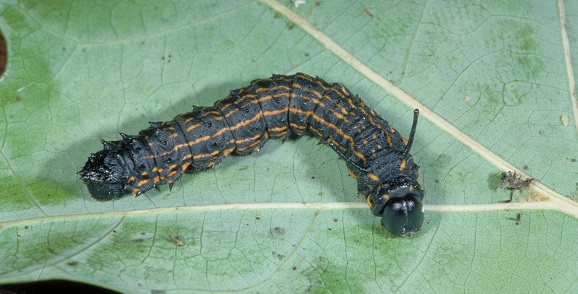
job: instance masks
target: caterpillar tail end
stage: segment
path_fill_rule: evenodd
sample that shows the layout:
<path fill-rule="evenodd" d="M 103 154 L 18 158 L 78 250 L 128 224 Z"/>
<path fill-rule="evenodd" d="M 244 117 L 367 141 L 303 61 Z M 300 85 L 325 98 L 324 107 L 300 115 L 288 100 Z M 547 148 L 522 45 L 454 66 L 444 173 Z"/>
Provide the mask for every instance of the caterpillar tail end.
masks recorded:
<path fill-rule="evenodd" d="M 124 176 L 124 170 L 119 163 L 120 158 L 116 154 L 104 151 L 101 151 L 91 155 L 82 170 L 78 173 L 86 185 L 92 197 L 98 201 L 107 201 L 116 199 L 125 194 L 126 194 L 125 187 L 126 180 Z"/>

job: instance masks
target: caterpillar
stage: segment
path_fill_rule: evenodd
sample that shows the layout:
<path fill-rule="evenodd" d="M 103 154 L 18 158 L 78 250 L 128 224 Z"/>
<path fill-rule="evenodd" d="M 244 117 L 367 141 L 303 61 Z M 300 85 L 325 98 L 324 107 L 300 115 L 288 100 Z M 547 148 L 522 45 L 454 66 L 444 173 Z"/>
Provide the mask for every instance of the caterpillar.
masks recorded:
<path fill-rule="evenodd" d="M 307 133 L 312 134 L 322 143 L 329 145 L 346 162 L 350 175 L 357 180 L 358 194 L 365 199 L 374 215 L 381 217 L 382 226 L 393 235 L 403 237 L 412 235 L 420 229 L 424 220 L 423 193 L 418 177 L 419 169 L 409 152 L 414 138 L 419 112 L 415 109 L 412 127 L 408 141 L 404 138 L 372 109 L 340 83 L 329 83 L 302 73 L 291 75 L 274 75 L 270 78 L 254 80 L 249 86 L 231 91 L 229 95 L 212 106 L 193 107 L 192 111 L 177 116 L 170 122 L 150 122 L 150 127 L 139 132 L 136 137 L 120 133 L 122 141 L 106 141 L 101 139 L 103 150 L 92 154 L 79 174 L 93 198 L 99 201 L 113 200 L 124 194 L 132 193 L 137 196 L 158 185 L 168 184 L 170 189 L 183 174 L 213 169 L 227 155 L 247 155 L 257 151 L 271 138 L 284 140 L 290 135 L 302 136 Z"/>

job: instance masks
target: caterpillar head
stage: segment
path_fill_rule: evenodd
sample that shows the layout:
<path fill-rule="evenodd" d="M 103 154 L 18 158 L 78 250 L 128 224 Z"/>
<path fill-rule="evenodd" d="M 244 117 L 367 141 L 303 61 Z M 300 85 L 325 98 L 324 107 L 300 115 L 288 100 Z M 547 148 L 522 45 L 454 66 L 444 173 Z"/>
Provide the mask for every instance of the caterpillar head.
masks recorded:
<path fill-rule="evenodd" d="M 398 176 L 398 177 L 380 186 L 377 192 L 377 196 L 382 199 L 388 199 L 383 209 L 379 208 L 382 214 L 382 224 L 386 230 L 397 236 L 401 237 L 412 236 L 421 228 L 424 220 L 424 211 L 422 202 L 423 196 L 423 192 L 418 181 L 414 181 L 414 177 L 405 176 Z M 419 110 L 415 108 L 412 127 L 407 144 L 400 156 L 406 160 L 411 157 L 409 154 L 414 138 L 419 114 Z M 416 172 L 415 178 L 418 177 Z"/>
<path fill-rule="evenodd" d="M 389 199 L 385 204 L 381 218 L 381 223 L 386 230 L 396 236 L 401 237 L 411 236 L 421 229 L 424 218 L 423 204 L 420 202 L 423 198 L 423 193 L 419 185 L 407 185 L 403 184 L 398 186 L 390 186 L 391 189 L 388 191 Z"/>
<path fill-rule="evenodd" d="M 127 178 L 126 164 L 122 158 L 118 153 L 105 150 L 103 150 L 91 155 L 83 168 L 78 174 L 80 175 L 80 179 L 84 181 L 92 197 L 97 200 L 102 201 L 106 201 L 115 199 L 125 193 L 125 185 Z"/>

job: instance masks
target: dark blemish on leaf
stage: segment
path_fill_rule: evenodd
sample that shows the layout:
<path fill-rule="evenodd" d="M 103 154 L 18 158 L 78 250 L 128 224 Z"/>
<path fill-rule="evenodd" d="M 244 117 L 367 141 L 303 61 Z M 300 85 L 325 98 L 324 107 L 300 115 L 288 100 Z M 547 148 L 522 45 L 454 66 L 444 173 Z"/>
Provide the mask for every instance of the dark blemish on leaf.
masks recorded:
<path fill-rule="evenodd" d="M 24 228 L 24 229 L 28 229 L 29 227 L 27 224 Z"/>
<path fill-rule="evenodd" d="M 270 229 L 268 234 L 270 238 L 271 237 L 276 238 L 274 237 L 279 237 L 285 234 L 285 229 L 281 227 L 276 227 L 271 229 Z"/>
<path fill-rule="evenodd" d="M 256 219 L 257 220 L 261 220 L 261 218 L 257 216 Z"/>
<path fill-rule="evenodd" d="M 66 263 L 67 265 L 72 266 L 73 266 L 73 267 L 78 265 L 78 262 L 76 261 L 70 261 Z"/>
<path fill-rule="evenodd" d="M 515 218 L 508 218 L 509 220 L 513 220 L 515 223 L 515 225 L 519 225 L 520 224 L 521 214 L 522 213 L 517 213 Z"/>
<path fill-rule="evenodd" d="M 164 294 L 167 292 L 163 290 L 158 290 L 152 289 L 151 292 L 151 294 Z"/>
<path fill-rule="evenodd" d="M 141 243 L 145 240 L 141 238 L 138 238 L 130 240 L 135 243 Z"/>
<path fill-rule="evenodd" d="M 292 270 L 296 270 L 297 268 L 298 267 L 294 266 L 293 265 Z"/>
<path fill-rule="evenodd" d="M 285 258 L 285 255 L 279 253 L 275 251 L 272 251 L 272 256 L 280 260 L 281 260 Z"/>
<path fill-rule="evenodd" d="M 338 222 L 338 218 L 337 220 L 335 217 L 334 222 Z"/>

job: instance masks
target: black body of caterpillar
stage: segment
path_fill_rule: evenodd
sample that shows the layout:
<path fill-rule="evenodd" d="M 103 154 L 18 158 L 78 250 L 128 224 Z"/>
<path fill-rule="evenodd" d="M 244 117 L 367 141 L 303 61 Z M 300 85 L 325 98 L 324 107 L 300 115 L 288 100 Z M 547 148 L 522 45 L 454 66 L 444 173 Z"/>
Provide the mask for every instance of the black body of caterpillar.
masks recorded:
<path fill-rule="evenodd" d="M 267 79 L 253 80 L 249 86 L 231 92 L 229 96 L 216 102 L 213 107 L 194 107 L 192 112 L 179 115 L 169 122 L 150 123 L 150 127 L 142 131 L 136 136 L 121 134 L 123 140 L 110 142 L 102 140 L 105 149 L 91 155 L 84 167 L 79 173 L 94 199 L 102 201 L 111 200 L 130 192 L 137 196 L 158 185 L 167 184 L 171 187 L 184 172 L 195 172 L 214 168 L 227 154 L 246 155 L 259 150 L 269 138 L 284 139 L 291 134 L 297 135 L 312 134 L 321 142 L 330 145 L 346 162 L 351 176 L 358 180 L 358 192 L 367 202 L 373 214 L 382 217 L 382 224 L 388 231 L 397 236 L 412 235 L 421 228 L 424 218 L 422 201 L 423 194 L 418 177 L 418 167 L 409 153 L 415 132 L 418 114 L 416 108 L 409 143 L 398 132 L 340 83 L 329 83 L 302 73 L 288 76 L 275 75 Z"/>

